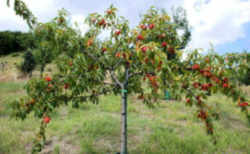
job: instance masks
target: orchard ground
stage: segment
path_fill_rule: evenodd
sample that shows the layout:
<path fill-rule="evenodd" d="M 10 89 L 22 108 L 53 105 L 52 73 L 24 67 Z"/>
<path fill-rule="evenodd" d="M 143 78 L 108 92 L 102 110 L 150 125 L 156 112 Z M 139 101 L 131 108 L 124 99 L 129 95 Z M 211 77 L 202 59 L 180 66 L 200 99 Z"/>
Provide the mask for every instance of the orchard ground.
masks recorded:
<path fill-rule="evenodd" d="M 221 111 L 220 120 L 215 122 L 215 134 L 217 137 L 217 145 L 213 145 L 211 141 L 211 137 L 207 135 L 203 124 L 196 116 L 196 109 L 181 105 L 185 102 L 167 101 L 163 101 L 159 102 L 159 107 L 151 109 L 146 106 L 134 96 L 129 97 L 128 116 L 128 143 L 129 153 L 134 154 L 182 154 L 219 153 L 241 153 L 245 154 L 250 153 L 250 129 L 245 117 L 230 99 L 222 95 L 218 94 L 209 98 L 208 101 L 215 109 Z M 119 152 L 120 144 L 120 114 L 121 106 L 116 104 L 121 102 L 119 96 L 106 96 L 101 98 L 99 105 L 95 105 L 91 103 L 82 104 L 79 109 L 75 109 L 70 106 L 59 108 L 54 114 L 47 130 L 47 142 L 45 148 L 41 153 L 79 154 L 103 154 Z M 1 57 L 0 62 L 7 61 L 7 66 L 4 71 L 0 73 L 0 154 L 27 154 L 30 150 L 32 146 L 32 140 L 39 127 L 39 120 L 30 115 L 26 120 L 22 121 L 11 118 L 11 111 L 10 102 L 24 95 L 23 87 L 28 78 L 19 75 L 18 71 L 14 67 L 14 63 L 21 61 L 20 55 L 16 56 L 12 55 Z M 250 98 L 250 86 L 242 87 Z M 49 65 L 46 69 L 47 74 L 53 70 L 53 65 Z M 34 76 L 39 76 L 38 71 L 34 71 Z"/>

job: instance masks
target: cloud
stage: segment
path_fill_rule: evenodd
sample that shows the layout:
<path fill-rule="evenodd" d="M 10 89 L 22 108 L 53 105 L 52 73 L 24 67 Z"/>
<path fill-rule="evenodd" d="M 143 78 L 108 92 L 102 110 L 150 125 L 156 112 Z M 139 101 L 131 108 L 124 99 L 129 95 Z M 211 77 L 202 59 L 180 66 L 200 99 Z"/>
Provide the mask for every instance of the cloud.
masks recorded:
<path fill-rule="evenodd" d="M 165 8 L 169 13 L 172 6 L 181 6 L 187 10 L 187 16 L 191 26 L 192 26 L 192 39 L 188 47 L 197 48 L 209 48 L 210 44 L 211 43 L 216 46 L 234 42 L 237 40 L 246 38 L 246 33 L 243 25 L 244 25 L 250 22 L 250 0 L 173 0 L 164 1 L 160 0 L 135 0 L 120 1 L 114 0 L 105 0 L 101 1 L 97 0 L 93 0 L 89 2 L 85 2 L 80 0 L 76 0 L 72 2 L 68 0 L 24 0 L 39 21 L 44 22 L 48 21 L 55 17 L 59 9 L 66 8 L 72 15 L 72 21 L 77 21 L 80 29 L 83 33 L 87 31 L 88 26 L 82 22 L 89 13 L 96 12 L 102 13 L 112 2 L 119 11 L 119 15 L 125 16 L 130 21 L 130 25 L 134 27 L 140 20 L 139 15 L 145 13 L 148 8 L 152 5 L 156 6 L 158 8 Z M 18 30 L 27 31 L 28 27 L 24 21 L 19 17 L 16 16 L 13 10 L 5 5 L 6 0 L 0 4 L 0 30 Z M 13 0 L 11 0 L 11 4 L 13 4 Z M 102 35 L 107 36 L 107 33 Z"/>
<path fill-rule="evenodd" d="M 6 4 L 6 2 L 1 2 L 0 9 L 0 15 L 1 13 L 0 20 L 0 30 L 14 30 L 18 29 L 18 27 L 22 30 L 26 29 L 28 27 L 24 21 L 19 17 L 16 16 L 14 10 L 13 12 L 13 8 L 8 8 Z"/>
<path fill-rule="evenodd" d="M 70 21 L 72 25 L 73 28 L 78 29 L 80 30 L 82 35 L 83 35 L 89 30 L 89 26 L 88 25 L 84 23 L 86 17 L 80 14 L 73 14 L 75 15 L 71 15 L 71 21 Z"/>
<path fill-rule="evenodd" d="M 1 2 L 0 8 L 0 12 L 1 16 L 0 17 L 0 21 L 1 25 L 0 26 L 0 30 L 13 30 L 28 31 L 28 27 L 25 21 L 23 21 L 21 17 L 16 16 L 14 11 L 13 8 L 14 0 L 10 0 L 10 3 L 11 7 L 9 8 L 7 7 L 6 2 L 8 0 L 4 0 L 4 2 Z M 45 22 L 47 21 L 56 15 L 58 10 L 61 6 L 54 0 L 44 0 L 40 1 L 36 0 L 23 0 L 28 7 L 35 16 L 38 17 L 39 21 Z"/>
<path fill-rule="evenodd" d="M 187 10 L 187 14 L 189 22 L 192 27 L 192 40 L 188 47 L 197 48 L 208 48 L 211 42 L 214 46 L 232 42 L 233 42 L 239 39 L 246 37 L 243 25 L 250 22 L 250 1 L 230 0 L 184 0 L 182 6 Z"/>

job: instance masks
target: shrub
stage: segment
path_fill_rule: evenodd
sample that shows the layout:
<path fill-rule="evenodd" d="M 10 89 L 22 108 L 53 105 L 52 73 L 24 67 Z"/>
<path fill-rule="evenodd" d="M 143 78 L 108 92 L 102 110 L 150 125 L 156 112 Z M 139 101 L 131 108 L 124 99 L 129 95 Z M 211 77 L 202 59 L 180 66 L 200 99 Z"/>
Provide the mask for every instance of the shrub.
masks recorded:
<path fill-rule="evenodd" d="M 31 51 L 27 51 L 24 55 L 24 60 L 22 64 L 21 65 L 20 69 L 23 73 L 32 75 L 32 71 L 33 71 L 36 65 L 35 59 Z"/>

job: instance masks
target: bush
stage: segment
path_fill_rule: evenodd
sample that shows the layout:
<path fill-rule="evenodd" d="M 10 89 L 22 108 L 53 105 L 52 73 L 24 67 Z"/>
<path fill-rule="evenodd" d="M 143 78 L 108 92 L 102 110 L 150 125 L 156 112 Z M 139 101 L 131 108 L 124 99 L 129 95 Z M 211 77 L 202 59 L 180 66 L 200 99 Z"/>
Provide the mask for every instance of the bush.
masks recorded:
<path fill-rule="evenodd" d="M 20 68 L 21 72 L 25 73 L 23 74 L 28 74 L 32 75 L 32 71 L 33 71 L 36 65 L 35 59 L 32 53 L 30 52 L 32 51 L 27 51 L 24 55 L 24 62 L 22 63 Z"/>

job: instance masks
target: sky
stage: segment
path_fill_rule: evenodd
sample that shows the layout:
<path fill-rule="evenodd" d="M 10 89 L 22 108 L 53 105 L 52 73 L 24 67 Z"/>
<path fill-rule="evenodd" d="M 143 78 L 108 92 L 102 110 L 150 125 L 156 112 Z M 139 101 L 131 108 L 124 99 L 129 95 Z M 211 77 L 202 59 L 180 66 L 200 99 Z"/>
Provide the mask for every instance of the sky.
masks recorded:
<path fill-rule="evenodd" d="M 171 8 L 181 6 L 186 10 L 189 23 L 192 29 L 192 37 L 187 49 L 202 48 L 206 50 L 213 48 L 216 52 L 223 54 L 229 52 L 240 52 L 244 50 L 250 51 L 250 0 L 93 0 L 89 1 L 85 0 L 23 0 L 40 22 L 47 22 L 57 15 L 59 9 L 64 8 L 71 13 L 71 18 L 73 22 L 78 22 L 79 25 L 83 33 L 87 31 L 88 27 L 84 22 L 84 20 L 88 14 L 95 12 L 103 13 L 112 4 L 118 8 L 118 14 L 128 19 L 132 28 L 140 22 L 140 15 L 144 14 L 152 5 L 160 9 L 164 9 L 171 14 Z M 8 30 L 17 31 L 28 31 L 28 26 L 21 18 L 16 16 L 13 9 L 7 7 L 6 0 L 0 0 L 0 31 Z"/>

